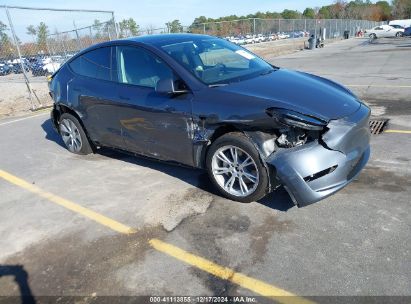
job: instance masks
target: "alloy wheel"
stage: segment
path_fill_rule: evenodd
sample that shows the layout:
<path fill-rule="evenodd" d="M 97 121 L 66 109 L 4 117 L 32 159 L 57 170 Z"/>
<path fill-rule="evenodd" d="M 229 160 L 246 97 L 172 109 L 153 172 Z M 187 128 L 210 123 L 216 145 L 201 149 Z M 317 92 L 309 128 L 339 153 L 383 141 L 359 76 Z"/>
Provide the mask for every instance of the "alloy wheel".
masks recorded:
<path fill-rule="evenodd" d="M 233 196 L 242 197 L 248 196 L 254 192 L 258 186 L 259 182 L 259 174 L 257 166 L 254 160 L 248 153 L 241 149 L 231 145 L 220 147 L 215 153 L 212 158 L 212 173 L 219 186 L 225 191 Z"/>
<path fill-rule="evenodd" d="M 69 151 L 74 152 L 78 152 L 81 150 L 82 146 L 82 142 L 80 133 L 74 122 L 68 119 L 63 119 L 60 124 L 60 133 L 65 144 L 69 150 Z"/>

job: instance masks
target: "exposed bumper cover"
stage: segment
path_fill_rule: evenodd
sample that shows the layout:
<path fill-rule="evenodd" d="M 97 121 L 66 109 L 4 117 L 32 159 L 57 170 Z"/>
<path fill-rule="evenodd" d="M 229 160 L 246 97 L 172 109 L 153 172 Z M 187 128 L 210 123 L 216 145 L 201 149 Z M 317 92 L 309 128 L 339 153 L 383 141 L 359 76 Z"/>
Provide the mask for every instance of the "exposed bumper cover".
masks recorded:
<path fill-rule="evenodd" d="M 370 112 L 368 107 L 362 105 L 360 109 L 352 115 L 343 119 L 330 122 L 328 126 L 329 131 L 323 135 L 324 145 L 317 142 L 313 142 L 296 148 L 279 150 L 268 157 L 267 162 L 275 167 L 277 172 L 277 176 L 280 180 L 296 205 L 300 207 L 308 205 L 327 197 L 341 189 L 351 182 L 365 166 L 370 156 L 370 133 L 368 123 Z"/>

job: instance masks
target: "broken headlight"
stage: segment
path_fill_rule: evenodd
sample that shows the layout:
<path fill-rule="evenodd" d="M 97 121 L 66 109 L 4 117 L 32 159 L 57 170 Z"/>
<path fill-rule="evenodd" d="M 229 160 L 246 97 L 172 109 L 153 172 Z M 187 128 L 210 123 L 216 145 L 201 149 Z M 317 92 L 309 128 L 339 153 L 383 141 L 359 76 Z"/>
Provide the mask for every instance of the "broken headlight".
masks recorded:
<path fill-rule="evenodd" d="M 275 108 L 267 109 L 267 114 L 276 120 L 281 127 L 278 131 L 279 135 L 276 142 L 279 147 L 288 148 L 304 145 L 308 141 L 320 138 L 319 137 L 322 130 L 323 131 L 327 124 L 327 122 L 320 119 L 285 109 Z"/>
<path fill-rule="evenodd" d="M 278 108 L 270 108 L 266 110 L 267 114 L 275 119 L 281 123 L 288 126 L 293 127 L 300 128 L 306 130 L 314 130 L 318 131 L 323 130 L 327 123 L 326 121 L 310 116 L 302 114 L 289 110 Z"/>

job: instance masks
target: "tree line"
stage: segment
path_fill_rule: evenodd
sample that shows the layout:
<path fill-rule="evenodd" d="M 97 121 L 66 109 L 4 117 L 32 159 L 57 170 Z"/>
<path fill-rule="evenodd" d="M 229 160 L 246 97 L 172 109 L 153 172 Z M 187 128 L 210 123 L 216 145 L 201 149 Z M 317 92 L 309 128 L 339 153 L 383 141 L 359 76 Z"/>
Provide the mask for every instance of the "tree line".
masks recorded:
<path fill-rule="evenodd" d="M 218 18 L 209 18 L 202 16 L 195 18 L 191 27 L 195 27 L 200 24 L 227 21 L 232 21 L 242 19 L 251 19 L 255 18 L 264 19 L 346 19 L 352 19 L 376 21 L 385 21 L 395 19 L 411 19 L 411 0 L 394 0 L 390 3 L 387 1 L 378 1 L 374 4 L 369 0 L 357 0 L 348 2 L 341 0 L 337 0 L 333 4 L 320 7 L 308 7 L 303 11 L 285 9 L 281 12 L 259 12 L 243 16 L 231 15 Z"/>

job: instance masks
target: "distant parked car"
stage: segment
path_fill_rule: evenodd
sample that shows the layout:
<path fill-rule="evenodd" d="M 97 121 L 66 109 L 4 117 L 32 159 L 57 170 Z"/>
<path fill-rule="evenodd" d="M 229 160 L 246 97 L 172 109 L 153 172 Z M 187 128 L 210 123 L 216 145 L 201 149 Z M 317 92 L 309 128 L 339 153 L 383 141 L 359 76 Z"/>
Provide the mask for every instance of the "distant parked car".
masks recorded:
<path fill-rule="evenodd" d="M 256 40 L 254 36 L 248 35 L 245 37 L 245 44 L 251 44 L 256 43 Z"/>
<path fill-rule="evenodd" d="M 58 70 L 60 68 L 61 64 L 61 63 L 52 61 L 48 63 L 43 66 L 43 70 L 45 70 L 47 75 L 52 74 Z"/>
<path fill-rule="evenodd" d="M 391 20 L 389 23 L 389 25 L 393 26 L 394 25 L 399 25 L 403 27 L 404 28 L 411 27 L 411 19 L 403 19 L 401 20 Z"/>
<path fill-rule="evenodd" d="M 270 34 L 268 37 L 268 41 L 272 41 L 277 40 L 279 39 L 277 35 L 275 34 Z"/>
<path fill-rule="evenodd" d="M 305 32 L 299 31 L 295 32 L 292 32 L 290 35 L 291 38 L 299 38 L 304 37 L 305 34 L 303 33 Z"/>
<path fill-rule="evenodd" d="M 404 29 L 402 28 L 396 28 L 392 26 L 388 25 L 379 25 L 381 26 L 377 26 L 372 29 L 368 30 L 365 31 L 365 34 L 374 39 L 379 38 L 397 37 L 401 37 L 403 35 Z"/>
<path fill-rule="evenodd" d="M 400 25 L 396 24 L 392 24 L 389 26 L 391 26 L 397 29 L 404 29 L 404 27 Z"/>
<path fill-rule="evenodd" d="M 0 63 L 0 75 L 3 76 L 7 75 L 11 73 L 11 69 L 8 64 L 4 63 Z"/>
<path fill-rule="evenodd" d="M 245 39 L 241 37 L 235 37 L 229 40 L 229 41 L 237 45 L 241 45 L 245 44 Z"/>
<path fill-rule="evenodd" d="M 255 37 L 255 41 L 258 42 L 263 42 L 267 41 L 267 37 L 265 35 L 259 34 Z"/>
<path fill-rule="evenodd" d="M 31 67 L 32 75 L 35 76 L 44 76 L 46 75 L 46 71 L 43 68 L 44 64 L 43 64 L 42 60 L 37 60 L 31 63 Z"/>
<path fill-rule="evenodd" d="M 54 61 L 53 59 L 49 57 L 43 58 L 31 63 L 31 67 L 32 75 L 35 76 L 43 76 L 52 74 L 57 71 L 60 67 L 62 63 L 62 62 L 66 60 L 66 58 L 62 58 L 61 56 L 54 56 Z"/>
<path fill-rule="evenodd" d="M 12 70 L 14 74 L 19 74 L 23 73 L 22 65 L 19 63 L 14 63 L 13 66 Z M 25 72 L 29 72 L 30 70 L 29 66 L 25 63 L 23 63 L 23 65 Z"/>
<path fill-rule="evenodd" d="M 411 35 L 411 27 L 409 27 L 405 29 L 403 35 L 404 36 L 410 37 Z"/>
<path fill-rule="evenodd" d="M 282 33 L 278 33 L 277 35 L 279 39 L 285 39 L 290 38 L 290 35 L 288 34 Z"/>

